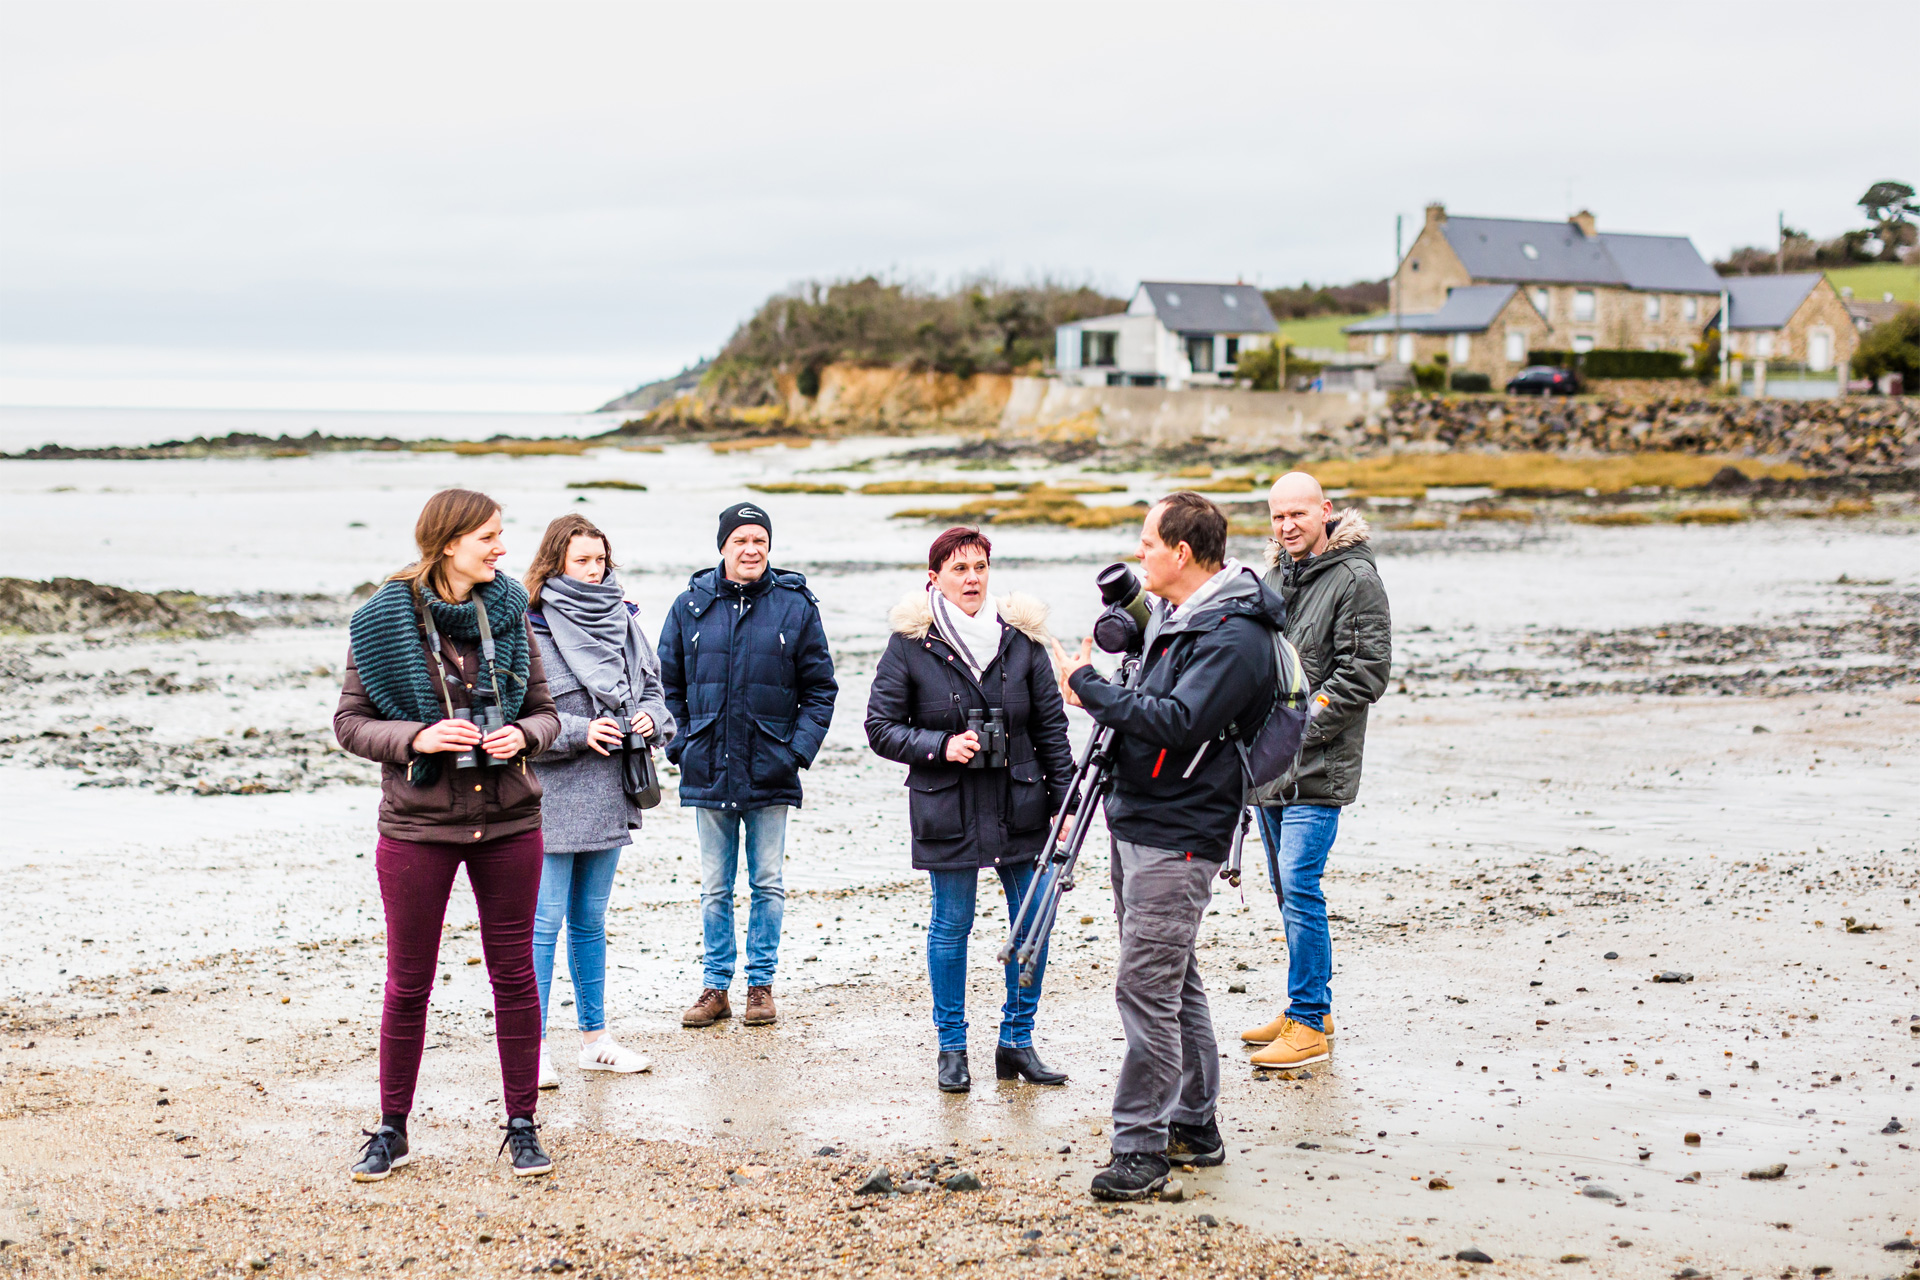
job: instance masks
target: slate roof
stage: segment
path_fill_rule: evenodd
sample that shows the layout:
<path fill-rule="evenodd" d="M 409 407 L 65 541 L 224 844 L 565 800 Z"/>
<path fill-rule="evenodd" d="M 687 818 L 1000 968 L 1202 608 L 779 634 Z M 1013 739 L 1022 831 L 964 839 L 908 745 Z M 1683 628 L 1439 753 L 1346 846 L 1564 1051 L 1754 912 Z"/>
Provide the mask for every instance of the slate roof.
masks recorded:
<path fill-rule="evenodd" d="M 1389 333 L 1394 331 L 1447 333 L 1484 331 L 1490 326 L 1517 291 L 1516 284 L 1462 286 L 1451 290 L 1443 306 L 1434 312 L 1401 314 L 1397 326 L 1391 314 L 1371 318 L 1344 327 L 1343 332 L 1351 334 Z"/>
<path fill-rule="evenodd" d="M 1610 285 L 1651 291 L 1718 292 L 1719 278 L 1686 237 L 1603 232 L 1589 239 L 1574 223 L 1449 216 L 1442 225 L 1443 235 L 1474 279 L 1542 283 Z"/>
<path fill-rule="evenodd" d="M 1259 289 L 1250 285 L 1229 285 L 1187 282 L 1142 281 L 1140 288 L 1146 291 L 1157 316 L 1169 330 L 1186 333 L 1257 333 L 1277 331 L 1278 327 Z"/>
<path fill-rule="evenodd" d="M 1720 283 L 1729 295 L 1733 330 L 1770 330 L 1785 327 L 1797 309 L 1823 277 L 1819 271 L 1776 275 L 1724 277 Z M 1719 315 L 1717 309 L 1708 326 L 1718 325 Z"/>

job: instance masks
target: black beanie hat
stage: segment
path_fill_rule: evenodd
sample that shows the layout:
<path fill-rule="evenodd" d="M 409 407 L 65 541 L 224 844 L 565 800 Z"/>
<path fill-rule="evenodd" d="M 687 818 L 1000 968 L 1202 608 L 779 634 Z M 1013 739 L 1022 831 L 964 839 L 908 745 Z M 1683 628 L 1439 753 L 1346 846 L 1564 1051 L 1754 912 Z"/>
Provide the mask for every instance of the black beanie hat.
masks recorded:
<path fill-rule="evenodd" d="M 766 530 L 770 542 L 771 538 L 771 518 L 757 503 L 743 502 L 732 505 L 720 513 L 716 547 L 723 547 L 731 533 L 739 527 L 746 525 L 758 525 Z"/>

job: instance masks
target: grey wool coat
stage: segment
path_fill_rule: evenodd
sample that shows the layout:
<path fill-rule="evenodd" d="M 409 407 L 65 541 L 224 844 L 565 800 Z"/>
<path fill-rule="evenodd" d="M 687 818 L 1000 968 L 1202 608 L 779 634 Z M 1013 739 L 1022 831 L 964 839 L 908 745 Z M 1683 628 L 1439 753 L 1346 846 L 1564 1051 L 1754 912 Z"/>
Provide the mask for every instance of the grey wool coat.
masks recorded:
<path fill-rule="evenodd" d="M 632 843 L 631 830 L 641 827 L 643 811 L 625 796 L 618 755 L 602 756 L 588 745 L 586 729 L 596 714 L 590 696 L 569 667 L 540 613 L 530 613 L 532 632 L 560 721 L 560 733 L 547 750 L 533 758 L 533 766 L 544 793 L 542 804 L 543 843 L 546 853 L 593 852 Z M 644 673 L 638 708 L 652 718 L 656 731 L 648 746 L 663 747 L 677 732 L 676 722 L 666 708 L 657 655 L 638 620 L 636 607 L 629 603 L 630 623 L 636 635 Z"/>

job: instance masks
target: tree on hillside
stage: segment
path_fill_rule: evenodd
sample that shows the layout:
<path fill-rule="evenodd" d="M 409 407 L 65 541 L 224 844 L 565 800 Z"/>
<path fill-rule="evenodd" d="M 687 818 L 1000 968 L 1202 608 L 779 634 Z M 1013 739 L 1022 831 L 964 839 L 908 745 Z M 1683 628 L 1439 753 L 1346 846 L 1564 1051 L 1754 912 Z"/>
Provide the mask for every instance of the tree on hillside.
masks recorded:
<path fill-rule="evenodd" d="M 1340 315 L 1363 314 L 1384 309 L 1389 301 L 1387 280 L 1362 281 L 1340 286 L 1315 286 L 1305 283 L 1297 287 L 1283 287 L 1264 290 L 1263 295 L 1276 319 L 1283 320 L 1322 315 Z"/>
<path fill-rule="evenodd" d="M 1915 189 L 1906 183 L 1882 180 L 1873 184 L 1857 203 L 1865 212 L 1881 245 L 1878 257 L 1883 261 L 1899 261 L 1901 248 L 1915 241 L 1917 228 L 1908 220 L 1920 214 L 1920 204 L 1914 203 Z"/>

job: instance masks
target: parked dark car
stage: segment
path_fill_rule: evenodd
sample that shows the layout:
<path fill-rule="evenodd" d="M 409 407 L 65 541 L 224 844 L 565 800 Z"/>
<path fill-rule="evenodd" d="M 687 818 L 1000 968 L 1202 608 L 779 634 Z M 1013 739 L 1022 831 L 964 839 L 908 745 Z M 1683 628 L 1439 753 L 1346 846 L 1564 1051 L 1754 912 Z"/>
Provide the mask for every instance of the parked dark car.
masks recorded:
<path fill-rule="evenodd" d="M 1536 395 L 1544 397 L 1556 394 L 1573 396 L 1580 389 L 1579 380 L 1574 370 L 1556 366 L 1540 365 L 1525 367 L 1506 384 L 1505 391 L 1511 395 Z"/>

